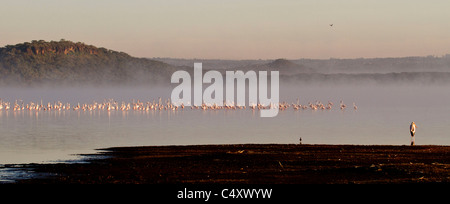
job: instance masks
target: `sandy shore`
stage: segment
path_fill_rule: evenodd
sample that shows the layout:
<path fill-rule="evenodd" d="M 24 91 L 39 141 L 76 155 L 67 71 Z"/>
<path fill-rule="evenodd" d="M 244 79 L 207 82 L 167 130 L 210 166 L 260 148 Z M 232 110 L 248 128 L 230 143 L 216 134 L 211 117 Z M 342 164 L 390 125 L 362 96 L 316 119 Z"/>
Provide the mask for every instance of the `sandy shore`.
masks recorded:
<path fill-rule="evenodd" d="M 421 183 L 450 182 L 450 146 L 373 146 L 351 145 L 311 145 L 277 144 L 245 144 L 241 145 L 211 145 L 177 146 L 121 147 L 102 150 L 99 154 L 90 156 L 90 163 L 68 164 L 32 164 L 25 167 L 49 176 L 16 181 L 18 183 L 126 183 L 214 183 L 237 184 L 278 184 L 329 183 Z"/>

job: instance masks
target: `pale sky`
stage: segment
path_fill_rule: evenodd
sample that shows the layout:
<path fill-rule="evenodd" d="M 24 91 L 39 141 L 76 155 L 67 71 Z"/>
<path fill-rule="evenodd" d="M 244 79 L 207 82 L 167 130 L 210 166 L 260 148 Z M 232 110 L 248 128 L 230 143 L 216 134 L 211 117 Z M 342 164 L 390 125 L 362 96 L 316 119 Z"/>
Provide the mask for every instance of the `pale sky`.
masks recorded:
<path fill-rule="evenodd" d="M 38 40 L 55 40 L 66 39 L 124 52 L 137 57 L 207 58 L 212 59 L 267 59 L 286 58 L 290 59 L 309 58 L 319 59 L 336 58 L 360 58 L 441 55 L 450 53 L 450 1 L 442 0 L 274 0 L 141 0 L 0 0 L 0 46 Z"/>

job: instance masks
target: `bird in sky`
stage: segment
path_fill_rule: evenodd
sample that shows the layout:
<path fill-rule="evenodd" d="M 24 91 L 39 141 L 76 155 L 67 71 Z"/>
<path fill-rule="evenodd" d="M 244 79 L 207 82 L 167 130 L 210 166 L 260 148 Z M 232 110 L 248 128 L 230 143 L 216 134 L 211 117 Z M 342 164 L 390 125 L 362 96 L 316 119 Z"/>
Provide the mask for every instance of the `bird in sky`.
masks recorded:
<path fill-rule="evenodd" d="M 333 25 L 333 24 L 329 24 L 331 28 Z"/>

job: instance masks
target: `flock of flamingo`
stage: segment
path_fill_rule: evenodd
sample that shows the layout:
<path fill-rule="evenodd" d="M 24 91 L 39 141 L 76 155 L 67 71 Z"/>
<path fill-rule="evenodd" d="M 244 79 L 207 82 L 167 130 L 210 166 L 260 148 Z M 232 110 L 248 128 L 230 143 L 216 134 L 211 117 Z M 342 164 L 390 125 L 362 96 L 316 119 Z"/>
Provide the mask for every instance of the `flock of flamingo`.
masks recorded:
<path fill-rule="evenodd" d="M 0 100 L 0 111 L 9 111 L 7 110 L 20 111 L 26 110 L 33 111 L 64 111 L 68 110 L 79 111 L 93 111 L 97 110 L 116 111 L 116 110 L 125 111 L 133 110 L 136 111 L 152 111 L 171 110 L 175 111 L 181 109 L 188 109 L 189 106 L 183 104 L 175 105 L 168 99 L 163 102 L 160 97 L 157 102 L 156 100 L 144 102 L 138 100 L 132 100 L 132 102 L 118 102 L 112 99 L 105 100 L 101 103 L 95 102 L 89 104 L 85 103 L 83 104 L 77 103 L 75 106 L 68 103 L 57 102 L 44 104 L 42 102 L 31 102 L 26 104 L 21 100 L 17 100 L 12 104 L 1 99 Z M 326 105 L 319 101 L 309 102 L 308 105 L 301 105 L 298 98 L 296 103 L 289 104 L 288 102 L 283 102 L 276 104 L 263 105 L 258 103 L 249 105 L 249 109 L 254 110 L 269 109 L 274 108 L 278 105 L 279 110 L 286 110 L 292 108 L 292 110 L 304 110 L 308 109 L 313 110 L 329 110 L 333 109 L 334 105 L 330 100 Z M 234 105 L 234 103 L 227 103 L 225 101 L 223 107 L 215 104 L 203 104 L 200 106 L 191 106 L 190 109 L 211 110 L 218 110 L 223 109 L 228 110 L 247 109 L 247 106 Z M 339 109 L 344 110 L 348 107 L 340 100 Z M 353 109 L 357 111 L 357 106 L 353 102 Z"/>

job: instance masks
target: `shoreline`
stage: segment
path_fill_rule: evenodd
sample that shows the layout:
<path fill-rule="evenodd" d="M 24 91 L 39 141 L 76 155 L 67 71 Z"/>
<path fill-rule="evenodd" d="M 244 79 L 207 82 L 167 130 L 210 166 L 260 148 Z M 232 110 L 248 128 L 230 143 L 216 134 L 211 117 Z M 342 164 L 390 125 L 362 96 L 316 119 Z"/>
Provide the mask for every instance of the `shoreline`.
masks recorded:
<path fill-rule="evenodd" d="M 82 155 L 86 157 L 85 163 L 27 164 L 19 168 L 30 171 L 39 176 L 16 180 L 17 184 L 63 183 L 68 184 L 112 184 L 116 183 L 147 184 L 157 184 L 161 183 L 172 184 L 182 183 L 187 184 L 336 184 L 359 183 L 363 184 L 378 183 L 450 183 L 450 146 L 425 145 L 411 146 L 387 145 L 369 145 L 279 144 L 231 144 L 229 145 L 205 145 L 118 147 L 99 149 L 98 153 Z"/>

